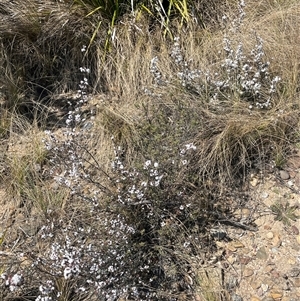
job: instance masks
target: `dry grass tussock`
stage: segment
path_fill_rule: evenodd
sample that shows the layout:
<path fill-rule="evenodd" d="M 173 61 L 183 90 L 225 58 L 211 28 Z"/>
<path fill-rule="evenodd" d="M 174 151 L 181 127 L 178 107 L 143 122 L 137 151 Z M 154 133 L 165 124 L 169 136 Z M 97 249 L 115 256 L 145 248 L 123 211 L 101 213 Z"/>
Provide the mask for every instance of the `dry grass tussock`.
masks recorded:
<path fill-rule="evenodd" d="M 118 300 L 232 300 L 232 296 L 222 281 L 222 275 L 206 263 L 216 248 L 210 229 L 217 221 L 218 214 L 233 219 L 231 212 L 237 204 L 227 204 L 226 195 L 244 187 L 250 171 L 254 169 L 281 168 L 286 156 L 299 140 L 299 58 L 300 5 L 297 1 L 249 1 L 244 8 L 242 0 L 237 6 L 233 1 L 226 2 L 226 17 L 217 16 L 210 22 L 206 13 L 205 25 L 199 27 L 199 19 L 183 25 L 175 18 L 170 25 L 174 38 L 170 38 L 159 25 L 143 14 L 137 20 L 126 14 L 116 23 L 110 50 L 104 48 L 107 38 L 107 23 L 95 33 L 96 26 L 105 19 L 95 13 L 86 18 L 86 10 L 73 7 L 68 1 L 27 1 L 17 2 L 1 1 L 0 12 L 5 21 L 0 24 L 1 100 L 0 137 L 1 141 L 0 170 L 0 191 L 2 211 L 0 209 L 0 272 L 3 280 L 0 284 L 0 300 Z M 50 121 L 60 115 L 60 124 Z M 70 98 L 77 90 L 81 90 L 77 98 Z"/>

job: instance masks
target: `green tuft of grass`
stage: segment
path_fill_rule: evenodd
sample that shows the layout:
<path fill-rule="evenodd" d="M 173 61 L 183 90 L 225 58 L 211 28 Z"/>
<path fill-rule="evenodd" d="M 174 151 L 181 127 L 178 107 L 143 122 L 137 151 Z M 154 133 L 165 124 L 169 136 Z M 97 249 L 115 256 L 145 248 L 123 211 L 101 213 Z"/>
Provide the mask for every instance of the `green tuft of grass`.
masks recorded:
<path fill-rule="evenodd" d="M 291 225 L 291 221 L 296 221 L 299 217 L 295 212 L 298 208 L 298 206 L 297 205 L 291 206 L 287 201 L 284 205 L 282 202 L 278 201 L 274 203 L 276 204 L 271 205 L 270 208 L 272 212 L 276 215 L 275 218 L 275 220 L 282 221 L 284 225 L 288 225 L 289 226 Z"/>

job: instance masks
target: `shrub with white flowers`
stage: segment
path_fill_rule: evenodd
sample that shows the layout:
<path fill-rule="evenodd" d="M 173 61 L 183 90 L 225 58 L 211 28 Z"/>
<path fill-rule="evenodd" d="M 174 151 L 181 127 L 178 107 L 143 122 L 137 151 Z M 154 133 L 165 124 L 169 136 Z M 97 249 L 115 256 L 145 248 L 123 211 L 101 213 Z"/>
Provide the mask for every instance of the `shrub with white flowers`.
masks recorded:
<path fill-rule="evenodd" d="M 253 35 L 256 42 L 250 53 L 245 53 L 243 43 L 239 42 L 234 47 L 229 36 L 225 35 L 223 42 L 223 49 L 225 57 L 221 64 L 220 73 L 210 69 L 204 70 L 190 68 L 190 62 L 185 60 L 180 47 L 180 41 L 179 37 L 175 37 L 173 47 L 170 55 L 173 59 L 177 70 L 177 77 L 184 88 L 198 95 L 202 95 L 208 92 L 208 99 L 211 104 L 215 104 L 221 108 L 222 101 L 231 100 L 232 94 L 249 103 L 249 108 L 267 109 L 272 106 L 272 98 L 278 90 L 278 84 L 281 80 L 279 76 L 273 76 L 270 71 L 270 62 L 266 60 L 262 39 L 254 33 Z M 244 7 L 244 1 L 239 1 L 239 12 L 238 16 L 232 23 L 231 33 L 238 37 L 240 27 L 242 26 L 245 14 Z M 158 69 L 159 61 L 155 57 L 155 63 L 156 69 Z M 160 72 L 158 77 L 162 78 L 163 76 Z"/>

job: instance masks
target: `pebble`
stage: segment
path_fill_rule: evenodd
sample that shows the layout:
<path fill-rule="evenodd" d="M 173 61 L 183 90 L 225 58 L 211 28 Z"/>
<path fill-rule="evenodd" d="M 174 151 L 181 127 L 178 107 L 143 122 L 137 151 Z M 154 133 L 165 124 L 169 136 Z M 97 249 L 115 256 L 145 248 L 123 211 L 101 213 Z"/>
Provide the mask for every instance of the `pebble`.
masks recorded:
<path fill-rule="evenodd" d="M 280 170 L 280 172 L 279 173 L 282 180 L 287 180 L 291 177 L 290 176 L 288 172 L 284 170 Z"/>
<path fill-rule="evenodd" d="M 267 292 L 268 288 L 269 288 L 268 284 L 261 284 L 261 288 L 263 292 Z"/>
<path fill-rule="evenodd" d="M 250 214 L 250 210 L 247 208 L 243 208 L 241 211 L 242 216 L 245 218 L 249 216 Z"/>
<path fill-rule="evenodd" d="M 259 289 L 257 291 L 257 295 L 261 297 L 265 294 L 260 286 Z"/>
<path fill-rule="evenodd" d="M 228 250 L 232 252 L 235 252 L 237 249 L 231 244 L 230 243 L 227 247 Z"/>
<path fill-rule="evenodd" d="M 85 123 L 84 122 L 83 129 L 85 130 L 89 130 L 93 127 L 93 123 L 89 121 Z"/>
<path fill-rule="evenodd" d="M 294 278 L 293 282 L 295 287 L 300 287 L 300 278 Z"/>
<path fill-rule="evenodd" d="M 280 247 L 282 243 L 281 238 L 280 240 L 280 235 L 279 233 L 275 233 L 274 235 L 273 242 L 273 246 L 278 247 Z"/>
<path fill-rule="evenodd" d="M 236 262 L 236 258 L 233 256 L 229 256 L 227 259 L 227 260 L 230 264 L 234 264 Z"/>
<path fill-rule="evenodd" d="M 256 258 L 263 260 L 266 260 L 268 257 L 265 247 L 261 247 L 257 252 L 256 254 Z"/>
<path fill-rule="evenodd" d="M 239 258 L 240 263 L 244 265 L 246 265 L 253 259 L 249 256 L 243 256 Z"/>
<path fill-rule="evenodd" d="M 276 279 L 277 277 L 277 279 L 281 277 L 281 275 L 278 271 L 274 270 L 273 271 L 272 269 L 271 274 L 272 279 Z"/>
<path fill-rule="evenodd" d="M 297 235 L 296 238 L 297 243 L 300 245 L 300 235 Z"/>
<path fill-rule="evenodd" d="M 263 192 L 261 195 L 261 198 L 265 199 L 269 197 L 269 194 L 267 192 Z"/>
<path fill-rule="evenodd" d="M 296 263 L 296 259 L 293 257 L 291 257 L 287 259 L 287 263 L 290 265 L 295 265 Z"/>
<path fill-rule="evenodd" d="M 250 300 L 251 301 L 260 301 L 262 300 L 257 297 L 253 296 L 252 296 Z"/>
<path fill-rule="evenodd" d="M 253 275 L 254 271 L 250 268 L 245 268 L 245 269 L 243 273 L 244 278 L 245 277 L 249 277 Z"/>
<path fill-rule="evenodd" d="M 283 293 L 279 291 L 272 291 L 271 290 L 270 295 L 274 300 L 281 299 L 283 295 Z"/>
<path fill-rule="evenodd" d="M 274 236 L 273 232 L 268 232 L 266 235 L 267 239 L 272 239 Z"/>
<path fill-rule="evenodd" d="M 243 243 L 237 240 L 238 241 L 234 241 L 232 244 L 233 247 L 238 248 L 244 248 L 245 246 Z"/>
<path fill-rule="evenodd" d="M 272 247 L 271 250 L 272 253 L 277 254 L 279 251 L 279 249 L 275 247 Z"/>
<path fill-rule="evenodd" d="M 250 284 L 253 289 L 259 289 L 261 285 L 261 283 L 256 279 L 257 280 L 253 280 Z"/>
<path fill-rule="evenodd" d="M 259 181 L 257 178 L 253 178 L 250 180 L 250 184 L 252 187 L 256 187 L 258 185 Z"/>
<path fill-rule="evenodd" d="M 261 226 L 264 225 L 265 221 L 265 219 L 261 217 L 258 218 L 254 221 L 258 228 L 259 227 Z"/>
<path fill-rule="evenodd" d="M 292 226 L 291 227 L 291 232 L 295 235 L 299 235 L 299 229 L 294 225 Z"/>

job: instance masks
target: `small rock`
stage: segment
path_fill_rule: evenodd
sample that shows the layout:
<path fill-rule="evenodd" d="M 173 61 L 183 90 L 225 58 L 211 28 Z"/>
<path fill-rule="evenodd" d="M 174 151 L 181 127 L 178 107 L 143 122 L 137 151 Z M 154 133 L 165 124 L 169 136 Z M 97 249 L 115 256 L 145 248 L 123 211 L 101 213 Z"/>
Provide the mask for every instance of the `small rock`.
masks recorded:
<path fill-rule="evenodd" d="M 281 299 L 283 295 L 284 294 L 280 291 L 272 291 L 271 290 L 270 295 L 274 300 Z"/>
<path fill-rule="evenodd" d="M 250 268 L 245 268 L 245 269 L 243 273 L 244 278 L 245 277 L 249 277 L 253 275 L 254 271 Z"/>
<path fill-rule="evenodd" d="M 240 263 L 243 265 L 246 265 L 253 259 L 249 256 L 243 256 L 239 258 Z"/>
<path fill-rule="evenodd" d="M 219 248 L 217 249 L 224 249 L 225 245 L 226 244 L 222 241 L 218 241 L 218 240 L 215 242 L 217 247 Z"/>
<path fill-rule="evenodd" d="M 299 288 L 300 286 L 300 278 L 294 278 L 293 281 L 294 286 Z"/>
<path fill-rule="evenodd" d="M 267 292 L 269 287 L 268 284 L 261 284 L 261 288 L 264 293 Z"/>
<path fill-rule="evenodd" d="M 243 217 L 248 217 L 250 214 L 250 210 L 247 208 L 243 208 L 241 211 Z"/>
<path fill-rule="evenodd" d="M 276 270 L 272 270 L 271 273 L 272 279 L 276 279 L 277 277 L 277 279 L 281 277 L 280 273 Z"/>
<path fill-rule="evenodd" d="M 279 174 L 282 180 L 287 180 L 291 177 L 290 176 L 288 172 L 284 170 L 280 170 Z"/>
<path fill-rule="evenodd" d="M 265 293 L 263 291 L 261 287 L 259 287 L 257 291 L 257 295 L 260 297 L 262 297 Z"/>
<path fill-rule="evenodd" d="M 260 288 L 261 284 L 261 282 L 258 282 L 260 281 L 256 279 L 254 280 L 250 283 L 251 287 L 255 290 Z"/>
<path fill-rule="evenodd" d="M 299 235 L 299 230 L 294 224 L 292 227 L 291 225 L 291 230 L 292 234 L 297 235 Z"/>
<path fill-rule="evenodd" d="M 252 187 L 256 187 L 258 185 L 259 181 L 257 178 L 253 178 L 250 180 L 250 184 Z"/>
<path fill-rule="evenodd" d="M 232 252 L 235 252 L 237 249 L 231 244 L 230 243 L 227 247 L 228 250 Z"/>
<path fill-rule="evenodd" d="M 267 192 L 263 192 L 261 195 L 261 198 L 265 199 L 269 197 L 269 194 Z"/>
<path fill-rule="evenodd" d="M 273 232 L 268 232 L 266 235 L 267 239 L 272 239 L 274 236 Z"/>
<path fill-rule="evenodd" d="M 265 221 L 264 218 L 260 217 L 259 217 L 254 221 L 257 227 L 262 227 L 260 226 L 264 225 Z"/>
<path fill-rule="evenodd" d="M 234 264 L 236 262 L 236 258 L 233 256 L 229 256 L 227 259 L 227 260 L 230 264 Z"/>
<path fill-rule="evenodd" d="M 243 243 L 237 240 L 238 241 L 234 241 L 232 244 L 233 247 L 238 248 L 244 248 L 245 246 Z"/>
<path fill-rule="evenodd" d="M 272 242 L 273 246 L 278 247 L 280 247 L 282 243 L 281 238 L 279 234 L 275 232 L 274 235 L 273 241 Z"/>
<path fill-rule="evenodd" d="M 287 259 L 287 263 L 290 265 L 292 265 L 296 264 L 296 262 L 295 258 L 291 257 Z"/>
<path fill-rule="evenodd" d="M 300 245 L 300 235 L 297 235 L 296 238 L 297 243 Z"/>
<path fill-rule="evenodd" d="M 265 247 L 261 247 L 257 252 L 256 254 L 256 258 L 263 260 L 267 260 L 268 257 Z"/>
<path fill-rule="evenodd" d="M 279 253 L 279 249 L 275 247 L 272 247 L 271 250 L 271 252 L 275 254 L 278 253 Z"/>
<path fill-rule="evenodd" d="M 260 301 L 262 300 L 257 297 L 253 296 L 252 296 L 250 300 L 251 301 Z"/>
<path fill-rule="evenodd" d="M 89 130 L 93 127 L 93 123 L 89 121 L 85 123 L 84 124 L 82 128 L 85 130 Z"/>

